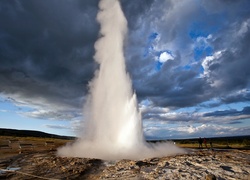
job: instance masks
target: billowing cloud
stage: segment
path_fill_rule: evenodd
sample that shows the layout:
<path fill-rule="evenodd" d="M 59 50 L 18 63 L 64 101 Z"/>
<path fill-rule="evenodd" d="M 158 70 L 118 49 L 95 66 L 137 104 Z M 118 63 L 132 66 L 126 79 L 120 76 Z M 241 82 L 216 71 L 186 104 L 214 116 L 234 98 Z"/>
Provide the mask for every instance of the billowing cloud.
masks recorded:
<path fill-rule="evenodd" d="M 167 127 L 168 126 L 163 127 L 159 127 L 151 125 L 150 127 L 145 129 L 145 134 L 148 139 L 159 139 L 159 137 L 162 139 L 173 139 L 189 137 L 191 138 L 204 137 L 217 137 L 236 136 L 240 134 L 243 135 L 248 135 L 248 133 L 247 133 L 250 129 L 249 127 L 243 127 L 237 128 L 228 126 L 214 125 L 200 124 L 202 125 L 194 126 L 187 125 L 185 126 L 181 125 L 177 128 Z M 212 134 L 211 136 L 211 132 L 213 132 Z"/>
<path fill-rule="evenodd" d="M 250 107 L 248 106 L 249 107 L 244 107 L 242 111 L 238 111 L 235 109 L 220 111 L 218 111 L 207 113 L 204 114 L 205 117 L 212 116 L 231 116 L 246 115 L 250 115 Z M 250 116 L 248 116 L 249 117 L 250 119 Z"/>

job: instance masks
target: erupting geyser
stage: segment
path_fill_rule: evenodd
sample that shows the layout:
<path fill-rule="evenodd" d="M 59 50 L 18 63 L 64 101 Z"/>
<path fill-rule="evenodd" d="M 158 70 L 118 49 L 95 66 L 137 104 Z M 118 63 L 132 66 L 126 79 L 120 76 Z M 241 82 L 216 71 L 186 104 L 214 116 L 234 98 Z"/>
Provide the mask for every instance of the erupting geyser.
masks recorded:
<path fill-rule="evenodd" d="M 133 92 L 130 78 L 126 72 L 125 61 L 123 51 L 123 42 L 127 32 L 127 22 L 122 11 L 118 0 L 101 0 L 99 4 L 100 9 L 97 18 L 101 26 L 100 32 L 101 36 L 95 45 L 96 53 L 94 58 L 100 65 L 100 70 L 96 72 L 95 77 L 90 84 L 90 93 L 84 108 L 85 123 L 83 133 L 77 141 L 70 145 L 63 147 L 58 150 L 58 155 L 63 156 L 97 158 L 108 160 L 127 159 L 142 159 L 146 158 L 164 156 L 184 152 L 171 143 L 162 143 L 150 144 L 145 141 L 142 128 L 140 112 L 138 113 L 136 96 Z"/>

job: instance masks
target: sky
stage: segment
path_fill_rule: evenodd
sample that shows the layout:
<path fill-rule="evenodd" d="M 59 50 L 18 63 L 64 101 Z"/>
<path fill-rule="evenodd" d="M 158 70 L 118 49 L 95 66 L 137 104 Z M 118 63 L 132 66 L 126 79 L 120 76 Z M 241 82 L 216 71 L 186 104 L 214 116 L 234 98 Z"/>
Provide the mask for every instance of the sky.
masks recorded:
<path fill-rule="evenodd" d="M 132 80 L 132 85 L 138 99 L 138 106 L 141 111 L 145 136 L 149 139 L 209 137 L 245 135 L 250 135 L 250 9 L 250 0 L 244 0 L 135 0 L 121 0 L 121 5 L 128 22 L 128 32 L 124 45 L 124 55 L 126 59 L 127 70 Z M 75 130 L 80 128 L 81 121 L 84 120 L 83 106 L 88 94 L 89 83 L 98 67 L 93 58 L 95 53 L 94 44 L 98 38 L 100 26 L 96 20 L 98 9 L 98 0 L 92 0 L 34 0 L 30 1 L 20 0 L 0 0 L 0 128 L 7 128 L 37 130 L 54 134 L 75 136 Z"/>

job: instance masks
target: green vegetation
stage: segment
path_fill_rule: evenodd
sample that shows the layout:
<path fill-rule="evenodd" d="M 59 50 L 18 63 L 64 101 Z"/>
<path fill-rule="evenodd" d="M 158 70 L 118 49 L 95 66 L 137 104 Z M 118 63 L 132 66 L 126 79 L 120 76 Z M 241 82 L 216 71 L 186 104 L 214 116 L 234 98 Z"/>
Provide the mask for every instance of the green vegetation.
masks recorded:
<path fill-rule="evenodd" d="M 207 142 L 207 148 L 211 148 L 210 141 L 212 142 L 212 147 L 215 148 L 229 148 L 246 149 L 250 149 L 250 136 L 235 136 L 233 137 L 228 137 L 210 138 L 206 138 Z M 198 148 L 199 146 L 198 142 L 198 138 L 194 138 L 196 139 L 190 139 L 174 140 L 178 146 L 186 148 Z M 202 145 L 204 149 L 205 147 L 204 142 Z"/>

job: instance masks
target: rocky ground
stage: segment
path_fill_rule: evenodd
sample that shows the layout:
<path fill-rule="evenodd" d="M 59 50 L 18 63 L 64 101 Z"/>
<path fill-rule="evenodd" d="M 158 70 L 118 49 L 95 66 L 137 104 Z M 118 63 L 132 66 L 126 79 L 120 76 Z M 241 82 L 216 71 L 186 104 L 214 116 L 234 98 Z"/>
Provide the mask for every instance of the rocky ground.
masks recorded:
<path fill-rule="evenodd" d="M 10 179 L 14 180 L 21 179 L 100 179 L 169 179 L 216 179 L 220 180 L 227 179 L 250 179 L 250 150 L 220 150 L 189 150 L 188 154 L 159 158 L 155 158 L 138 161 L 125 160 L 115 161 L 104 161 L 96 159 L 78 158 L 64 158 L 56 156 L 56 151 L 26 152 L 13 156 L 0 159 L 0 179 Z"/>

